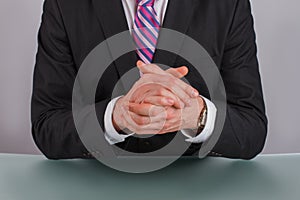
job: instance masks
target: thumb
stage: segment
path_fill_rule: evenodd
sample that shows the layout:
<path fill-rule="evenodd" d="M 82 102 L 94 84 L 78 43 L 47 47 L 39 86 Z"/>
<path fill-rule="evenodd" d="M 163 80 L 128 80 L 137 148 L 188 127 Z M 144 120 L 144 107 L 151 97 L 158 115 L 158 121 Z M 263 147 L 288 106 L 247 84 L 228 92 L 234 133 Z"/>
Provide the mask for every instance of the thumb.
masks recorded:
<path fill-rule="evenodd" d="M 187 75 L 188 73 L 188 68 L 185 66 L 180 66 L 182 67 L 174 68 L 169 68 L 166 72 L 172 75 L 177 78 L 181 78 Z M 138 62 L 137 60 L 137 64 L 136 62 L 138 68 L 143 71 L 143 68 L 145 71 L 145 66 L 146 64 L 140 60 Z M 155 72 L 159 74 L 163 72 L 160 68 L 158 69 L 152 67 L 151 69 L 148 69 L 151 74 L 151 72 L 154 73 L 152 72 L 156 73 Z"/>
<path fill-rule="evenodd" d="M 187 75 L 188 73 L 188 68 L 185 66 L 180 66 L 182 67 L 175 68 L 171 68 L 165 71 L 172 75 L 176 77 L 177 78 L 181 78 Z"/>
<path fill-rule="evenodd" d="M 137 64 L 137 67 L 141 67 L 145 65 L 145 63 L 143 61 L 139 60 L 138 60 L 136 64 Z"/>
<path fill-rule="evenodd" d="M 166 72 L 163 70 L 158 66 L 154 64 L 146 64 L 143 62 L 139 60 L 136 64 L 140 71 L 144 74 L 163 74 Z"/>

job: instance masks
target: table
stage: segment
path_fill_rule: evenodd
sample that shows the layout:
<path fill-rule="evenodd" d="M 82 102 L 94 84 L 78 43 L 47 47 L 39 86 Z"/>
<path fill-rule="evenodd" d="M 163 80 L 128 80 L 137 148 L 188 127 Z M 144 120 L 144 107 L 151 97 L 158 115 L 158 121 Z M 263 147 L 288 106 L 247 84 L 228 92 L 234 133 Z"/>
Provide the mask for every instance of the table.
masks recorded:
<path fill-rule="evenodd" d="M 94 160 L 73 160 L 51 161 L 42 156 L 0 154 L 0 200 L 77 200 L 102 199 L 107 200 L 111 199 L 126 200 L 166 200 L 170 199 L 175 200 L 193 200 L 197 199 L 212 200 L 252 200 L 256 199 L 261 200 L 300 200 L 300 154 L 284 155 L 262 155 L 251 161 L 232 160 L 221 158 L 207 158 L 202 160 L 193 158 L 184 158 L 180 159 L 171 165 L 159 171 L 143 174 L 131 174 L 117 171 L 109 168 Z"/>

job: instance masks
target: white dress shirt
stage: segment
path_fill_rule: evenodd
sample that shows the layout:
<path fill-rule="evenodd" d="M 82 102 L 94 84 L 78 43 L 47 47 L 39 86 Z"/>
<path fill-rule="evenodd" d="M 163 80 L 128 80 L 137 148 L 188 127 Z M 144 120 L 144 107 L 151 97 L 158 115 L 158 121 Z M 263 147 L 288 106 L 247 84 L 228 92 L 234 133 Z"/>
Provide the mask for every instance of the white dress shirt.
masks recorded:
<path fill-rule="evenodd" d="M 191 130 L 181 130 L 182 134 L 187 137 L 186 141 L 194 143 L 201 143 L 207 140 L 211 135 L 214 129 L 215 122 L 217 109 L 213 103 L 204 97 L 203 98 L 207 106 L 207 119 L 206 124 L 204 128 L 200 134 L 193 138 L 194 132 Z M 135 134 L 134 133 L 127 135 L 122 135 L 117 132 L 114 127 L 112 121 L 112 115 L 114 107 L 116 102 L 120 97 L 114 98 L 116 99 L 111 100 L 106 109 L 104 117 L 105 135 L 106 140 L 112 145 L 117 143 L 122 142 L 128 137 Z M 122 0 L 124 10 L 130 32 L 133 27 L 136 11 L 136 0 Z M 167 8 L 168 4 L 168 0 L 155 0 L 154 4 L 154 8 L 160 21 L 160 24 L 163 24 L 164 18 Z"/>

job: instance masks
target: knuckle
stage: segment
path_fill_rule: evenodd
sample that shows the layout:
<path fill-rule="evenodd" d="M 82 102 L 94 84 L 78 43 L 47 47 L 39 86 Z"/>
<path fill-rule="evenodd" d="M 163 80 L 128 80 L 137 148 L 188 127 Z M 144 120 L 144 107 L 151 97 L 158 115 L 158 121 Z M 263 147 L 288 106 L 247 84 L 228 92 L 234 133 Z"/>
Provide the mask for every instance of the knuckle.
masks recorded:
<path fill-rule="evenodd" d="M 152 97 L 148 96 L 144 98 L 143 102 L 151 102 L 151 98 Z"/>
<path fill-rule="evenodd" d="M 145 120 L 141 117 L 138 117 L 136 120 L 137 123 L 140 124 L 144 124 Z"/>
<path fill-rule="evenodd" d="M 151 78 L 151 75 L 149 74 L 143 74 L 141 78 L 139 79 L 144 82 L 148 82 Z"/>
<path fill-rule="evenodd" d="M 160 98 L 159 98 L 158 102 L 159 104 L 163 104 L 168 100 L 164 97 Z"/>
<path fill-rule="evenodd" d="M 164 125 L 164 129 L 167 129 L 171 128 L 171 124 L 169 123 L 167 123 Z"/>
<path fill-rule="evenodd" d="M 164 95 L 165 91 L 166 90 L 162 87 L 158 89 L 158 94 L 162 96 Z"/>
<path fill-rule="evenodd" d="M 184 88 L 186 92 L 189 92 L 193 90 L 193 88 L 191 86 L 186 84 Z"/>
<path fill-rule="evenodd" d="M 138 124 L 142 123 L 141 122 L 141 120 L 138 116 L 137 119 L 136 117 L 134 121 Z"/>
<path fill-rule="evenodd" d="M 142 125 L 146 125 L 147 123 L 147 119 L 146 118 L 142 118 L 141 117 L 140 122 Z"/>
<path fill-rule="evenodd" d="M 166 76 L 166 81 L 171 84 L 174 84 L 175 82 L 175 81 L 174 77 L 170 76 Z"/>
<path fill-rule="evenodd" d="M 176 88 L 177 88 L 174 83 L 170 83 L 169 89 L 174 92 L 175 90 L 176 92 Z"/>
<path fill-rule="evenodd" d="M 150 80 L 152 80 L 154 78 L 153 74 L 145 74 L 147 79 Z M 143 76 L 144 76 L 144 75 L 143 74 Z"/>

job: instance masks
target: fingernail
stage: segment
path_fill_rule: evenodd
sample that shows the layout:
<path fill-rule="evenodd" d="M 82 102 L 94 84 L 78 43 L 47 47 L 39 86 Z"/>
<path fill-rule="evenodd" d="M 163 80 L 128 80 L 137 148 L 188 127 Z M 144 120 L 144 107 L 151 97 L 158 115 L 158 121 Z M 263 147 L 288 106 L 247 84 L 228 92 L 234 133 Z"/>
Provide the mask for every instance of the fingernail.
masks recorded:
<path fill-rule="evenodd" d="M 140 60 L 137 62 L 138 67 L 139 66 L 144 66 L 146 64 Z"/>
<path fill-rule="evenodd" d="M 192 96 L 195 97 L 199 96 L 199 92 L 197 90 L 193 90 L 192 92 Z"/>

